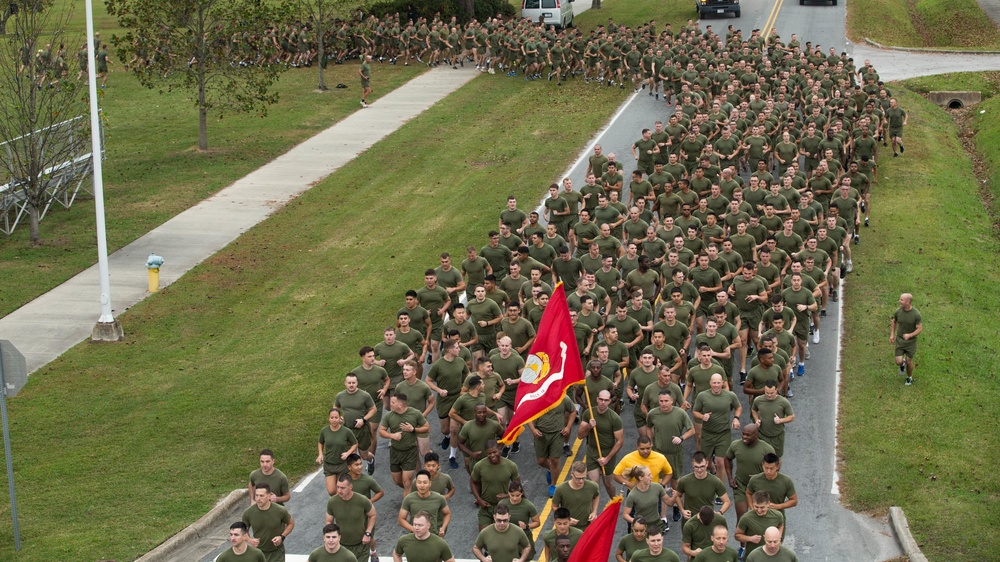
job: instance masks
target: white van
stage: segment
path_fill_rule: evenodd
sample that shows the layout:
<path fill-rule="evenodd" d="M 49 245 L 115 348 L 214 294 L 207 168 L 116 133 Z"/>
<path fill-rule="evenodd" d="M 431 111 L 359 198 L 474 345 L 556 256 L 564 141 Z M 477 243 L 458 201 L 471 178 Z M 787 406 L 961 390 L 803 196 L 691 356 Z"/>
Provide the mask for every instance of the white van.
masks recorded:
<path fill-rule="evenodd" d="M 544 25 L 554 25 L 561 28 L 573 27 L 574 11 L 572 5 L 573 0 L 522 0 L 521 18 L 526 18 L 536 23 L 540 22 L 540 18 L 544 18 Z"/>

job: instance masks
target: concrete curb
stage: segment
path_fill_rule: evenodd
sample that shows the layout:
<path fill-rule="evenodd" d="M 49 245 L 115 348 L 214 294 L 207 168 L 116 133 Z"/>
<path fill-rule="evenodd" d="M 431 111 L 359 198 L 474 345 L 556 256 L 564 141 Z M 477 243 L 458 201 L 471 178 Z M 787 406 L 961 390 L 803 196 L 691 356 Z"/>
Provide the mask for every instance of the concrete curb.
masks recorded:
<path fill-rule="evenodd" d="M 944 54 L 977 55 L 1000 55 L 1000 51 L 973 51 L 949 49 L 913 48 L 893 46 L 884 46 L 866 37 L 863 39 L 866 44 L 873 47 L 884 50 L 890 50 L 917 53 Z"/>
<path fill-rule="evenodd" d="M 927 558 L 922 553 L 918 545 L 911 534 L 906 517 L 901 507 L 894 506 L 889 508 L 889 516 L 890 524 L 905 555 L 909 558 L 910 562 L 927 562 Z"/>
<path fill-rule="evenodd" d="M 249 495 L 247 488 L 234 490 L 216 504 L 210 511 L 193 523 L 138 559 L 137 562 L 156 562 L 176 560 L 177 551 L 185 546 L 188 542 L 199 539 L 208 531 L 216 527 L 224 520 L 239 517 L 233 513 L 240 513 L 248 505 Z"/>

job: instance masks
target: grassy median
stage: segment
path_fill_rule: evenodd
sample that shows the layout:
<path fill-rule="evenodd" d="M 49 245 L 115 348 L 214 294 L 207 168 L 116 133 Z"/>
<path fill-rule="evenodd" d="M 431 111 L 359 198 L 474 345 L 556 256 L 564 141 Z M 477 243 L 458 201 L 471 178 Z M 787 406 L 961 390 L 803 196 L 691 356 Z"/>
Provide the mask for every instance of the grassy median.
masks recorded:
<path fill-rule="evenodd" d="M 414 120 L 154 297 L 148 298 L 125 314 L 127 341 L 116 345 L 81 344 L 35 374 L 10 406 L 24 550 L 15 555 L 9 535 L 0 536 L 0 560 L 132 559 L 204 514 L 218 497 L 243 484 L 260 448 L 273 447 L 288 474 L 301 475 L 313 467 L 316 433 L 325 423 L 325 413 L 346 372 L 357 365 L 357 348 L 379 341 L 382 328 L 391 322 L 406 289 L 420 287 L 424 268 L 436 265 L 438 252 L 451 251 L 460 262 L 467 244 L 483 245 L 508 194 L 514 193 L 530 208 L 624 100 L 619 89 L 587 87 L 577 81 L 563 87 L 500 77 L 481 77 Z M 0 521 L 9 519 L 4 501 Z"/>
<path fill-rule="evenodd" d="M 886 46 L 934 48 L 952 48 L 974 50 L 1000 50 L 1000 31 L 975 0 L 850 0 L 847 4 L 847 34 L 853 41 L 860 42 L 867 38 Z"/>
<path fill-rule="evenodd" d="M 847 281 L 839 439 L 844 499 L 855 510 L 884 513 L 891 504 L 903 506 L 916 538 L 931 560 L 976 560 L 992 558 L 997 548 L 993 530 L 1000 521 L 994 508 L 1000 494 L 1000 477 L 993 468 L 1000 460 L 996 445 L 995 421 L 999 415 L 1000 373 L 995 361 L 1000 349 L 996 319 L 1000 298 L 993 287 L 1000 276 L 1000 244 L 984 208 L 969 159 L 958 140 L 950 115 L 920 96 L 894 84 L 901 104 L 909 113 L 904 157 L 894 159 L 887 148 L 882 148 L 879 182 L 873 191 L 872 228 L 861 231 L 863 258 Z M 914 386 L 905 387 L 892 359 L 893 348 L 888 341 L 890 318 L 901 292 L 911 292 L 924 321 L 924 332 L 919 339 Z"/>

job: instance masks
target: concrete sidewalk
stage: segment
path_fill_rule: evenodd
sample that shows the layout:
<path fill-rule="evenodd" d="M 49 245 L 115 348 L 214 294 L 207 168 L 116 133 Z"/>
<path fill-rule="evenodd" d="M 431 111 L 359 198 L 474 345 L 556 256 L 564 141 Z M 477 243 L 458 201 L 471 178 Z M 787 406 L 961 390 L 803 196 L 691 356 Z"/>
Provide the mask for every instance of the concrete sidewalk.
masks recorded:
<path fill-rule="evenodd" d="M 223 248 L 239 236 L 382 139 L 478 75 L 471 67 L 457 70 L 443 66 L 427 72 L 381 98 L 376 98 L 370 108 L 358 111 L 195 206 L 181 213 L 140 238 L 109 256 L 112 304 L 116 317 L 148 295 L 145 261 L 149 253 L 161 255 L 166 260 L 160 271 L 160 287 L 171 284 L 192 268 Z M 0 320 L 0 339 L 10 340 L 26 357 L 29 373 L 34 372 L 90 336 L 100 314 L 98 273 L 95 265 Z M 123 329 L 128 333 L 127 321 Z"/>

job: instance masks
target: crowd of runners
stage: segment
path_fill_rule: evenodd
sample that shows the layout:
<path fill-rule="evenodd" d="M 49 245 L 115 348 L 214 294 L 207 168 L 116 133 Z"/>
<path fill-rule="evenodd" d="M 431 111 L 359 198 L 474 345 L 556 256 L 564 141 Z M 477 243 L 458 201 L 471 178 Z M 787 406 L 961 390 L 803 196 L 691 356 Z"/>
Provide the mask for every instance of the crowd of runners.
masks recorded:
<path fill-rule="evenodd" d="M 483 240 L 456 256 L 441 252 L 438 264 L 423 271 L 423 285 L 406 292 L 376 344 L 359 349 L 359 366 L 346 375 L 316 444 L 330 497 L 322 542 L 309 561 L 376 562 L 379 550 L 373 536 L 376 519 L 396 515 L 401 537 L 387 548 L 395 561 L 442 562 L 455 559 L 446 539 L 456 496 L 476 503 L 480 533 L 471 554 L 484 562 L 567 559 L 583 532 L 598 514 L 602 487 L 610 496 L 627 493 L 622 512 L 629 529 L 614 549 L 617 562 L 798 560 L 782 542 L 787 517 L 799 501 L 793 481 L 780 471 L 785 450 L 809 445 L 785 441 L 785 427 L 796 420 L 791 401 L 796 378 L 806 376 L 811 347 L 820 344 L 828 304 L 839 299 L 840 282 L 854 268 L 853 251 L 870 219 L 879 161 L 889 146 L 900 155 L 906 117 L 867 61 L 857 69 L 845 54 L 824 53 L 798 42 L 730 29 L 725 36 L 687 28 L 674 35 L 648 24 L 635 29 L 608 26 L 581 40 L 583 58 L 553 64 L 551 45 L 567 37 L 572 52 L 577 31 L 555 32 L 526 22 L 472 25 L 469 42 L 445 41 L 450 61 L 468 56 L 482 69 L 498 67 L 537 76 L 550 72 L 630 85 L 662 100 L 671 108 L 666 123 L 653 119 L 625 155 L 606 154 L 596 145 L 581 187 L 568 178 L 551 186 L 540 212 L 522 210 L 512 195 Z M 497 443 L 511 417 L 520 376 L 553 287 L 564 286 L 586 378 L 508 448 Z M 249 483 L 254 502 L 231 530 L 231 547 L 218 560 L 284 560 L 284 541 L 295 522 L 281 504 L 290 498 L 288 482 L 266 449 Z M 911 385 L 921 317 L 905 293 L 889 325 L 901 376 Z M 532 533 L 541 526 L 538 507 L 525 497 L 519 465 L 509 459 L 531 449 L 549 484 L 554 523 L 536 546 Z M 388 42 L 361 45 L 362 55 L 395 59 L 420 56 L 432 63 L 439 58 Z M 387 484 L 373 479 L 376 462 L 388 462 L 393 485 L 402 489 L 402 504 L 376 507 Z M 574 436 L 587 442 L 585 460 L 571 463 L 568 480 L 558 482 Z M 494 51 L 493 36 L 520 37 L 518 51 Z M 677 522 L 683 552 L 664 548 L 663 536 Z M 544 63 L 528 56 L 540 36 L 546 44 Z M 638 439 L 625 444 L 624 426 L 634 422 Z M 388 441 L 388 455 L 376 458 L 378 440 Z M 723 514 L 733 508 L 738 523 L 730 529 Z M 621 53 L 639 52 L 618 66 L 612 59 Z M 442 441 L 430 441 L 435 417 Z M 423 28 L 419 21 L 397 31 Z"/>

